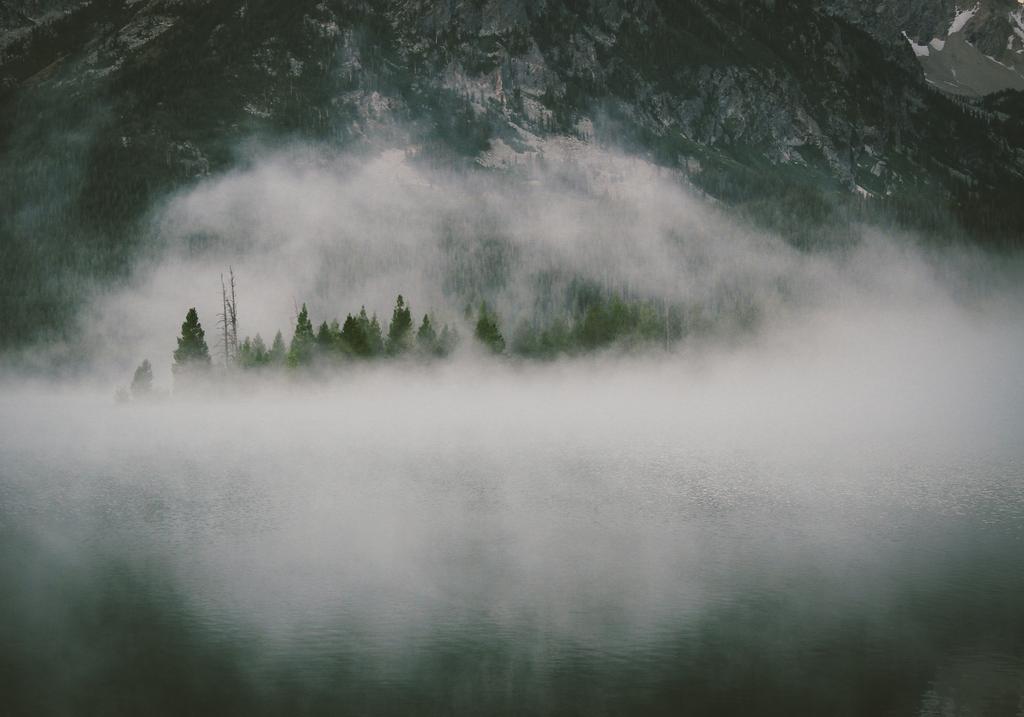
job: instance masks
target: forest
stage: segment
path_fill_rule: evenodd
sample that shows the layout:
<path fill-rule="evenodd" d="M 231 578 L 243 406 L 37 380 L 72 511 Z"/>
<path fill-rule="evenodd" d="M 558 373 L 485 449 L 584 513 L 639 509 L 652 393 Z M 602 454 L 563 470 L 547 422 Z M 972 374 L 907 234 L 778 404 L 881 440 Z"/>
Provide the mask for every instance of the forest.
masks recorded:
<path fill-rule="evenodd" d="M 216 316 L 217 338 L 208 337 L 195 307 L 187 310 L 173 354 L 172 370 L 176 389 L 230 373 L 320 375 L 353 363 L 401 359 L 433 361 L 451 357 L 463 338 L 455 322 L 441 322 L 429 311 L 416 321 L 411 305 L 402 294 L 398 295 L 387 327 L 363 305 L 357 313 L 348 313 L 343 320 L 324 320 L 316 327 L 304 302 L 299 310 L 289 341 L 279 329 L 269 344 L 259 333 L 239 339 L 237 303 L 233 275 L 222 290 L 223 312 Z M 593 292 L 583 296 L 571 312 L 544 322 L 521 322 L 506 338 L 499 315 L 485 301 L 465 307 L 462 326 L 470 328 L 473 344 L 486 355 L 533 360 L 547 360 L 596 352 L 616 347 L 626 351 L 657 347 L 669 348 L 694 329 L 693 316 L 688 323 L 681 307 Z M 154 382 L 152 363 L 146 358 L 136 369 L 129 389 L 117 392 L 120 399 L 141 398 L 152 394 Z"/>

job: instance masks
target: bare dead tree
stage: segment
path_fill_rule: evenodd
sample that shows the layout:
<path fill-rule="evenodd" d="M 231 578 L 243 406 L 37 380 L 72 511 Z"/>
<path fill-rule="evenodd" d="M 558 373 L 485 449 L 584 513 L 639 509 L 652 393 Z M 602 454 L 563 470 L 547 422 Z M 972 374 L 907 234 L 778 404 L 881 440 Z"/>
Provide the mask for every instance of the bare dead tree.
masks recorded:
<path fill-rule="evenodd" d="M 233 363 L 237 360 L 239 352 L 237 325 L 237 311 L 236 286 L 233 269 L 229 266 L 229 283 L 225 284 L 223 274 L 221 274 L 222 294 L 222 313 L 218 315 L 218 325 L 221 329 L 223 344 L 223 352 L 225 367 L 230 369 Z"/>
<path fill-rule="evenodd" d="M 238 326 L 236 292 L 236 284 L 233 272 L 233 268 L 229 266 L 230 288 L 230 300 L 228 304 L 228 311 L 230 318 L 230 341 L 233 357 L 237 359 L 239 352 L 239 346 L 237 326 Z"/>
<path fill-rule="evenodd" d="M 218 325 L 221 330 L 223 342 L 223 353 L 225 368 L 230 369 L 231 358 L 229 332 L 230 334 L 230 326 L 227 294 L 223 274 L 221 274 L 222 296 L 222 313 L 218 315 Z"/>

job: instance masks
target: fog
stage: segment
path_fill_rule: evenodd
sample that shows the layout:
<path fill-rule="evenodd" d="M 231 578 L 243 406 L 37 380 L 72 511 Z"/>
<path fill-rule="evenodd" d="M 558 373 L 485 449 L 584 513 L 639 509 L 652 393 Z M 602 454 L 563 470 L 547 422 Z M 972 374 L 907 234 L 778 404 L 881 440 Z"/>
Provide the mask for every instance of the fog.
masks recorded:
<path fill-rule="evenodd" d="M 153 208 L 149 246 L 127 283 L 103 288 L 82 312 L 82 331 L 97 370 L 129 371 L 146 356 L 159 373 L 167 377 L 173 340 L 187 307 L 196 306 L 214 347 L 216 315 L 221 312 L 220 277 L 232 266 L 238 279 L 240 334 L 271 338 L 279 328 L 289 338 L 299 304 L 308 303 L 314 324 L 356 312 L 363 304 L 386 324 L 397 293 L 409 298 L 416 320 L 429 310 L 442 322 L 460 322 L 467 306 L 485 300 L 496 310 L 507 338 L 522 321 L 551 319 L 572 281 L 590 282 L 607 292 L 688 307 L 721 338 L 733 338 L 741 326 L 800 319 L 801 311 L 857 306 L 867 312 L 897 310 L 906 304 L 1000 299 L 1020 274 L 1019 262 L 998 261 L 967 249 L 920 249 L 916 237 L 886 235 L 867 227 L 857 230 L 858 241 L 838 243 L 828 251 L 799 252 L 779 237 L 743 223 L 688 187 L 684 178 L 635 158 L 578 144 L 512 173 L 462 173 L 426 168 L 411 151 L 386 150 L 370 157 L 333 154 L 319 148 L 297 147 L 258 154 L 243 169 L 207 180 Z"/>
<path fill-rule="evenodd" d="M 115 350 L 95 353 L 96 371 L 81 383 L 7 377 L 0 393 L 0 632 L 7 646 L 3 664 L 19 682 L 13 705 L 54 711 L 164 708 L 384 712 L 674 712 L 684 703 L 701 712 L 943 713 L 952 710 L 1000 713 L 1024 700 L 1021 528 L 1024 523 L 1024 380 L 1019 367 L 1024 338 L 1018 264 L 962 248 L 936 249 L 866 228 L 856 243 L 808 253 L 739 223 L 674 179 L 637 160 L 605 153 L 524 172 L 506 184 L 424 169 L 393 151 L 367 160 L 291 149 L 201 184 L 153 209 L 154 249 L 126 285 L 111 288 L 82 314 L 87 333 Z M 197 305 L 213 346 L 212 317 L 220 309 L 219 274 L 230 264 L 240 278 L 241 333 L 290 334 L 295 304 L 308 301 L 315 323 L 366 306 L 386 318 L 396 292 L 409 296 L 414 308 L 459 320 L 463 298 L 445 290 L 446 277 L 465 267 L 439 248 L 452 225 L 476 239 L 491 232 L 508 246 L 507 277 L 480 290 L 508 324 L 536 309 L 532 275 L 557 269 L 650 297 L 697 303 L 728 328 L 664 349 L 536 363 L 474 353 L 470 341 L 449 361 L 354 364 L 311 382 L 262 378 L 239 390 L 117 404 L 112 390 L 143 356 L 153 360 L 159 384 L 171 391 L 170 352 L 185 309 Z M 736 301 L 756 307 L 759 322 L 743 331 L 727 324 Z"/>

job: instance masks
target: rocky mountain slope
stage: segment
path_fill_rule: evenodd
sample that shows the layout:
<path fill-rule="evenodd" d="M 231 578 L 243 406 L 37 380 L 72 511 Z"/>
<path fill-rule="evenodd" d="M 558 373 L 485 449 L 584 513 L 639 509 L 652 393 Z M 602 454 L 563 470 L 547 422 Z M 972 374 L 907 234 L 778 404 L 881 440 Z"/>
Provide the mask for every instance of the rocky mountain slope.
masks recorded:
<path fill-rule="evenodd" d="M 934 231 L 958 227 L 985 242 L 1015 241 L 1024 223 L 1013 199 L 1024 185 L 1024 149 L 1016 141 L 1012 98 L 967 104 L 949 99 L 926 82 L 908 43 L 883 41 L 838 2 L 826 12 L 817 3 L 719 0 L 480 0 L 363 2 L 358 0 L 11 0 L 0 18 L 0 221 L 4 271 L 2 304 L 20 307 L 5 340 L 28 336 L 29 326 L 58 326 L 80 293 L 70 276 L 118 273 L 144 245 L 146 213 L 165 193 L 234 166 L 245 143 L 301 139 L 341 147 L 414 146 L 422 161 L 486 172 L 512 171 L 549 151 L 551 137 L 605 144 L 646 156 L 758 222 L 805 240 L 818 227 L 872 215 Z M 933 34 L 941 25 L 921 19 L 912 38 Z"/>
<path fill-rule="evenodd" d="M 864 29 L 883 43 L 908 43 L 917 57 L 929 81 L 937 88 L 954 94 L 977 97 L 1008 89 L 1024 90 L 1024 4 L 1016 0 L 977 0 L 958 4 L 950 0 L 916 0 L 912 2 L 880 3 L 864 0 L 830 0 L 826 5 L 829 12 Z"/>

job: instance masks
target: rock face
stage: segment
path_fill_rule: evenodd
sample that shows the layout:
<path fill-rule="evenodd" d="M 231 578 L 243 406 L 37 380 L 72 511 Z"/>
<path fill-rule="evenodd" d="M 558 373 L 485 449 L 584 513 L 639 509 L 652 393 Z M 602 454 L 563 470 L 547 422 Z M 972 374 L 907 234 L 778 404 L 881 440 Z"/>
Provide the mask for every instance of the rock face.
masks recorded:
<path fill-rule="evenodd" d="M 941 36 L 948 28 L 951 19 L 957 12 L 957 0 L 905 0 L 901 2 L 879 2 L 875 0 L 825 0 L 823 7 L 832 15 L 842 18 L 866 31 L 884 43 L 895 45 L 905 42 L 904 33 L 920 44 L 925 44 L 932 38 Z"/>
<path fill-rule="evenodd" d="M 299 138 L 335 146 L 415 145 L 427 160 L 497 171 L 544 152 L 550 138 L 613 144 L 675 170 L 716 198 L 781 218 L 814 205 L 827 214 L 842 197 L 873 197 L 909 221 L 933 227 L 960 224 L 983 239 L 1019 236 L 1024 223 L 1003 199 L 1020 191 L 1024 167 L 1011 115 L 990 105 L 954 103 L 926 83 L 909 44 L 890 30 L 905 28 L 910 39 L 937 37 L 948 28 L 957 8 L 945 3 L 862 3 L 846 0 L 825 3 L 733 0 L 192 0 L 7 0 L 0 21 L 0 226 L 12 295 L 30 291 L 17 280 L 50 272 L 56 252 L 62 266 L 122 266 L 148 208 L 167 191 L 233 166 L 238 145 L 256 139 Z M 959 31 L 981 53 L 994 43 L 1009 5 L 992 0 Z M 32 308 L 40 317 L 59 313 L 62 299 L 36 280 Z"/>
<path fill-rule="evenodd" d="M 940 90 L 954 94 L 977 97 L 1008 89 L 1024 90 L 1024 4 L 1016 0 L 976 0 L 962 4 L 940 0 L 885 3 L 862 0 L 830 0 L 826 5 L 829 12 L 867 31 L 882 42 L 908 44 L 914 51 L 929 81 Z"/>

